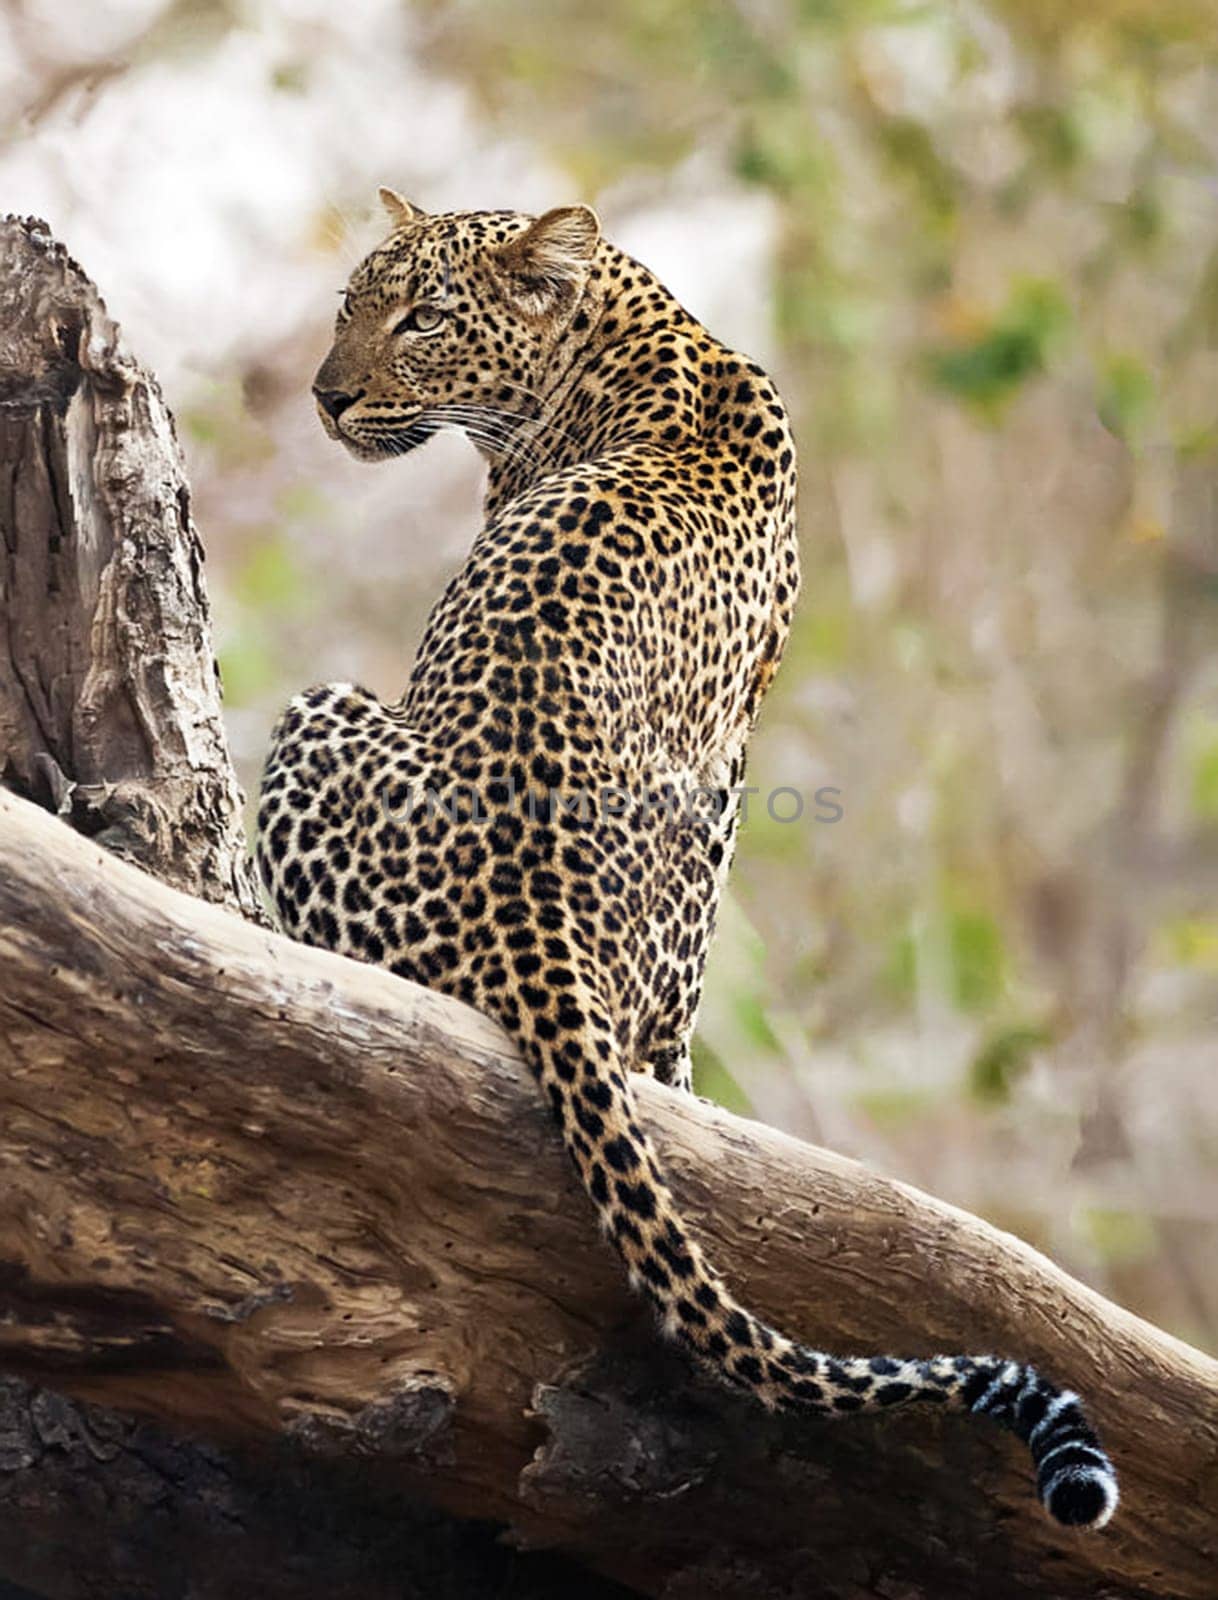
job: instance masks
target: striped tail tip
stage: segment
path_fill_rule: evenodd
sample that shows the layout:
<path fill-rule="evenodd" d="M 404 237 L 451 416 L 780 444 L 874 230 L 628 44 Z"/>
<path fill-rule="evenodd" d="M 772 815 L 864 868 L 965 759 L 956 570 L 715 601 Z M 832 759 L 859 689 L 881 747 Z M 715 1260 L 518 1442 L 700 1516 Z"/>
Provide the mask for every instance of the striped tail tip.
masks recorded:
<path fill-rule="evenodd" d="M 1041 1415 L 1027 1436 L 1037 1470 L 1037 1494 L 1049 1515 L 1065 1526 L 1091 1530 L 1102 1528 L 1111 1518 L 1118 1505 L 1119 1491 L 1115 1470 L 1084 1415 L 1080 1401 L 1073 1392 L 1066 1390 L 1049 1397 Z M 1043 1396 L 1048 1387 L 1037 1377 L 1035 1381 Z"/>
<path fill-rule="evenodd" d="M 1110 1463 L 1082 1462 L 1053 1471 L 1046 1482 L 1042 1481 L 1038 1486 L 1042 1502 L 1049 1514 L 1060 1524 L 1089 1531 L 1099 1530 L 1109 1522 L 1119 1504 L 1119 1491 L 1116 1475 Z"/>
<path fill-rule="evenodd" d="M 1086 1419 L 1079 1397 L 1070 1390 L 1059 1390 L 1031 1368 L 1008 1362 L 982 1365 L 965 1389 L 973 1413 L 989 1415 L 1027 1443 L 1037 1472 L 1037 1492 L 1046 1512 L 1061 1525 L 1095 1531 L 1108 1524 L 1119 1504 L 1118 1480 L 1112 1464 Z"/>

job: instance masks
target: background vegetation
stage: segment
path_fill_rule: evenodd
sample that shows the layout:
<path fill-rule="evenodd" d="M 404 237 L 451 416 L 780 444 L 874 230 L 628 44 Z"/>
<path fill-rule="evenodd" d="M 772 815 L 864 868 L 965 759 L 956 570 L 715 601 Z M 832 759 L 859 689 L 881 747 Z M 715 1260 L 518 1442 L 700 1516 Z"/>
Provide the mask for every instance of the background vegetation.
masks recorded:
<path fill-rule="evenodd" d="M 841 789 L 842 821 L 778 825 L 757 809 L 745 831 L 699 1041 L 703 1091 L 902 1175 L 1014 1229 L 1117 1298 L 1191 1339 L 1218 1346 L 1218 78 L 1218 20 L 1210 0 L 620 0 L 596 9 L 578 0 L 176 0 L 6 0 L 0 11 L 0 202 L 44 215 L 96 276 L 177 410 L 207 544 L 234 742 L 249 787 L 277 704 L 305 680 L 351 675 L 388 694 L 402 681 L 427 608 L 476 526 L 480 468 L 471 450 L 445 439 L 402 466 L 369 474 L 332 451 L 314 423 L 306 392 L 346 270 L 379 232 L 370 197 L 386 181 L 433 209 L 592 200 L 613 237 L 646 258 L 716 331 L 772 364 L 798 421 L 806 584 L 796 632 L 755 752 L 753 783 Z"/>

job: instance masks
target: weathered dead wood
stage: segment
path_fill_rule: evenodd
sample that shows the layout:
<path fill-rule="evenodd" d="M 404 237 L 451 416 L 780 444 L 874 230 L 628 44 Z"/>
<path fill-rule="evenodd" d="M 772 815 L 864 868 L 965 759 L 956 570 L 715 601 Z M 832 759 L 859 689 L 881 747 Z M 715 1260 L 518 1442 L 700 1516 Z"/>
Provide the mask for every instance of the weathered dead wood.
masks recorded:
<path fill-rule="evenodd" d="M 747 1299 L 807 1338 L 846 1348 L 1000 1348 L 1029 1358 L 1086 1392 L 1123 1476 L 1123 1513 L 1101 1537 L 1066 1537 L 1037 1514 L 1021 1448 L 967 1420 L 919 1415 L 842 1424 L 770 1423 L 739 1402 L 688 1383 L 676 1358 L 658 1358 L 583 1203 L 529 1080 L 498 1029 L 466 1008 L 374 970 L 300 947 L 147 880 L 20 801 L 0 796 L 0 1015 L 6 1052 L 0 1078 L 0 1257 L 26 1276 L 10 1277 L 0 1362 L 93 1399 L 149 1410 L 185 1426 L 252 1437 L 286 1431 L 461 1512 L 509 1521 L 526 1540 L 560 1543 L 651 1593 L 962 1596 L 1211 1596 L 1218 1506 L 1218 1366 L 1075 1283 L 1026 1246 L 947 1206 L 827 1153 L 644 1083 L 643 1108 L 690 1216 Z"/>
<path fill-rule="evenodd" d="M 224 735 L 199 542 L 174 427 L 155 379 L 130 356 L 92 283 L 38 220 L 8 218 L 0 227 L 0 782 L 69 818 L 75 827 L 183 889 L 261 916 L 241 827 L 241 802 Z"/>

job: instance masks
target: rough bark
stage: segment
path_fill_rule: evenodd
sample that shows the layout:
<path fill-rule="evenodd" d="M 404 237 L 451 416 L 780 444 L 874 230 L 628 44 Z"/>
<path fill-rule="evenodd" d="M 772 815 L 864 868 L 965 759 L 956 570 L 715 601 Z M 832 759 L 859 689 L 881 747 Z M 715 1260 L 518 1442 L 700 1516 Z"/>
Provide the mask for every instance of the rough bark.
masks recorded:
<path fill-rule="evenodd" d="M 689 1378 L 678 1358 L 659 1355 L 563 1159 L 531 1080 L 498 1028 L 466 1008 L 379 971 L 295 945 L 145 878 L 21 801 L 0 796 L 0 955 L 7 1068 L 0 1080 L 0 1157 L 5 1167 L 0 1256 L 9 1266 L 2 1364 L 98 1402 L 149 1410 L 183 1428 L 252 1439 L 286 1434 L 320 1452 L 366 1461 L 369 1484 L 397 1484 L 461 1514 L 505 1521 L 528 1543 L 559 1544 L 653 1595 L 988 1596 L 1210 1596 L 1218 1491 L 1218 1365 L 1096 1296 L 1009 1235 L 847 1161 L 645 1083 L 641 1103 L 681 1202 L 747 1300 L 809 1339 L 844 1348 L 1009 1349 L 1086 1393 L 1123 1477 L 1124 1507 L 1101 1537 L 1066 1536 L 1038 1514 L 1022 1447 L 968 1419 L 913 1414 L 874 1421 L 776 1423 Z"/>
<path fill-rule="evenodd" d="M 0 222 L 0 530 L 3 560 L 0 617 L 0 782 L 70 819 L 74 826 L 180 888 L 261 916 L 241 825 L 241 802 L 224 735 L 200 544 L 173 425 L 156 380 L 127 352 L 92 283 L 36 218 Z"/>
<path fill-rule="evenodd" d="M 506 1524 L 521 1545 L 552 1545 L 665 1600 L 901 1597 L 1196 1597 L 1212 1595 L 1218 1501 L 1218 1366 L 1070 1280 L 1026 1247 L 941 1203 L 770 1131 L 643 1083 L 639 1097 L 681 1201 L 735 1286 L 794 1333 L 839 1348 L 998 1348 L 1029 1359 L 1084 1391 L 1124 1479 L 1120 1518 L 1100 1537 L 1067 1536 L 1039 1516 L 1021 1446 L 968 1420 L 921 1413 L 835 1423 L 771 1419 L 694 1379 L 629 1298 L 515 1052 L 489 1021 L 391 976 L 301 947 L 152 880 L 97 848 L 109 843 L 179 885 L 249 908 L 236 803 L 216 709 L 202 590 L 170 427 L 151 383 L 121 352 L 88 283 L 35 225 L 8 225 L 3 269 L 43 287 L 1 291 L 28 343 L 0 352 L 0 477 L 10 569 L 0 667 L 0 753 L 14 785 L 95 834 L 89 841 L 23 800 L 0 796 L 0 1365 L 13 1375 L 0 1398 L 0 1570 L 68 1597 L 186 1593 L 166 1577 L 179 1538 L 195 1596 L 273 1596 L 596 1592 L 591 1579 L 494 1569 L 492 1549 L 412 1502 Z M 124 477 L 106 468 L 106 417 L 136 464 Z M 66 326 L 62 297 L 81 309 L 80 338 L 38 339 L 39 327 Z"/>

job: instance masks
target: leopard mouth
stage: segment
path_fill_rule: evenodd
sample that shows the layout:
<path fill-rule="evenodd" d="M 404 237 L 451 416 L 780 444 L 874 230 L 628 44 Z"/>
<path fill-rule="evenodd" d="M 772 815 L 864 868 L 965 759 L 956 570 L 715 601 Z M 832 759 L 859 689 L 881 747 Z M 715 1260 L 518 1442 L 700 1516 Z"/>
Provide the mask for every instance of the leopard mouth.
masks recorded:
<path fill-rule="evenodd" d="M 339 423 L 334 431 L 334 435 L 356 459 L 367 462 L 392 459 L 406 455 L 431 438 L 437 430 L 436 425 L 420 411 L 408 422 L 388 426 L 380 422 L 370 428 L 366 425 L 357 433 L 349 431 Z"/>
<path fill-rule="evenodd" d="M 405 454 L 421 445 L 433 436 L 437 430 L 436 424 L 420 412 L 418 417 L 404 428 L 397 430 L 390 436 L 392 443 L 391 454 Z"/>

